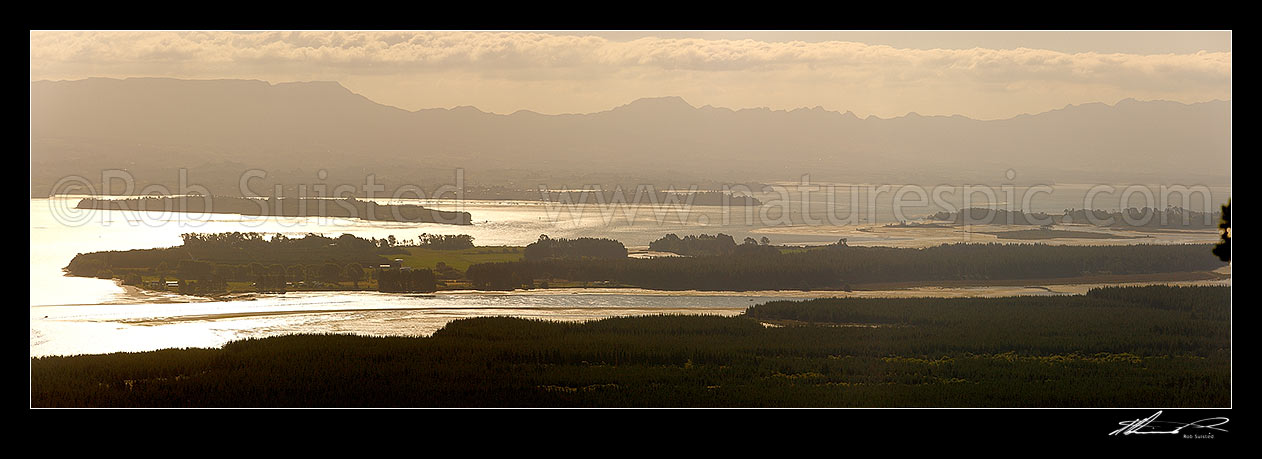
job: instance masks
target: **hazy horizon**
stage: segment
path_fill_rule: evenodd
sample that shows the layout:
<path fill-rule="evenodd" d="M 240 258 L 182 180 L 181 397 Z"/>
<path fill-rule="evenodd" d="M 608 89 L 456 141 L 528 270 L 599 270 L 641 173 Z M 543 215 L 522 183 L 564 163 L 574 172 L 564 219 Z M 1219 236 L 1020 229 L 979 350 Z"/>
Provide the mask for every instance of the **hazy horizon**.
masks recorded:
<path fill-rule="evenodd" d="M 978 120 L 998 120 L 1097 102 L 1112 105 L 1124 99 L 1174 101 L 1186 104 L 1231 99 L 1231 32 L 1227 31 L 643 31 L 477 32 L 444 31 L 290 32 L 31 32 L 31 81 L 142 77 L 193 79 L 252 79 L 275 83 L 295 81 L 333 81 L 376 102 L 408 110 L 472 106 L 489 113 L 508 114 L 523 110 L 544 114 L 595 113 L 643 98 L 680 96 L 696 107 L 793 109 L 814 107 L 890 119 L 912 113 L 928 116 L 959 115 Z"/>
<path fill-rule="evenodd" d="M 389 176 L 392 182 L 432 181 L 461 169 L 478 185 L 587 183 L 693 183 L 701 186 L 800 179 L 931 183 L 994 182 L 1015 174 L 1023 183 L 1231 183 L 1231 31 L 861 31 L 617 30 L 613 31 L 31 31 L 31 94 L 32 188 L 34 195 L 68 175 L 91 176 L 121 167 L 138 176 L 169 175 L 176 167 L 235 190 L 236 177 L 249 168 L 269 169 L 269 180 L 303 181 L 307 165 L 344 179 L 373 174 Z"/>
<path fill-rule="evenodd" d="M 520 112 L 530 112 L 548 116 L 569 115 L 585 115 L 609 111 L 644 100 L 680 99 L 693 108 L 701 108 L 708 107 L 735 111 L 750 110 L 767 110 L 775 112 L 790 112 L 800 110 L 824 109 L 824 111 L 842 114 L 850 113 L 862 119 L 893 119 L 916 115 L 931 117 L 962 117 L 979 121 L 997 121 L 1006 120 L 1026 115 L 1035 115 L 1080 106 L 1098 104 L 1113 107 L 1125 101 L 1146 102 L 1172 102 L 1187 106 L 1215 102 L 1231 102 L 1231 99 L 1214 99 L 1196 102 L 1185 102 L 1163 99 L 1139 99 L 1128 97 L 1111 103 L 1099 101 L 1071 104 L 1035 113 L 1020 113 L 1007 118 L 989 119 L 973 118 L 959 113 L 932 115 L 912 111 L 899 115 L 885 117 L 874 115 L 860 116 L 849 110 L 837 110 L 827 109 L 820 106 L 802 106 L 777 109 L 765 106 L 734 107 L 730 106 L 700 105 L 692 103 L 682 96 L 672 94 L 650 95 L 635 98 L 606 108 L 588 112 L 544 113 L 526 109 L 521 109 L 511 112 L 502 113 L 490 111 L 477 106 L 468 104 L 449 106 L 424 107 L 415 109 L 408 109 L 389 104 L 355 92 L 339 81 L 329 80 L 289 81 L 271 81 L 256 79 L 224 78 L 204 78 L 138 77 L 115 78 L 111 77 L 85 77 L 87 78 L 64 80 L 33 80 L 32 83 L 45 82 L 72 82 L 95 79 L 125 80 L 130 79 L 162 79 L 192 81 L 231 81 L 262 82 L 273 86 L 289 84 L 324 83 L 335 83 L 354 94 L 363 96 L 374 103 L 411 112 L 430 110 L 450 110 L 471 107 L 485 113 L 497 115 L 510 115 Z"/>

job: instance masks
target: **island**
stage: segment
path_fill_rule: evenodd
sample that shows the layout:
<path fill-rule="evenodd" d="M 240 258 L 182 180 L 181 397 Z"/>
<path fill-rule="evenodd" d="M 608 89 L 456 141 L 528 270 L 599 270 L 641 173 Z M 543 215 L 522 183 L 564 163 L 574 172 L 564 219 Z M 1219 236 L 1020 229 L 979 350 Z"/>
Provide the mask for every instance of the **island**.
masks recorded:
<path fill-rule="evenodd" d="M 469 235 L 421 235 L 416 239 L 363 239 L 347 233 L 335 238 L 311 233 L 298 237 L 235 232 L 214 234 L 185 233 L 181 246 L 154 249 L 80 253 L 64 268 L 70 275 L 118 279 L 128 286 L 208 296 L 239 293 L 279 293 L 298 290 L 376 290 L 384 292 L 432 292 L 442 290 L 506 290 L 539 288 L 630 287 L 663 290 L 749 291 L 758 290 L 863 290 L 897 286 L 960 285 L 993 285 L 1013 283 L 1135 282 L 1149 280 L 1206 280 L 1218 278 L 1213 271 L 1227 264 L 1212 254 L 1210 244 L 1146 244 L 1111 246 L 1061 246 L 1038 244 L 964 243 L 918 248 L 848 246 L 845 240 L 821 246 L 771 245 L 770 241 L 747 238 L 739 244 L 730 235 L 667 235 L 649 245 L 652 250 L 683 255 L 678 257 L 632 258 L 621 241 L 601 238 L 551 238 L 545 235 L 525 247 L 476 247 Z"/>
<path fill-rule="evenodd" d="M 976 225 L 983 224 L 1006 225 L 1036 225 L 1040 226 L 1076 224 L 1119 229 L 1168 229 L 1193 230 L 1216 229 L 1219 222 L 1220 214 L 1213 212 L 1203 212 L 1174 207 L 1163 209 L 1143 208 L 1131 208 L 1119 211 L 1067 209 L 1058 215 L 1041 212 L 1029 213 L 1018 210 L 979 208 L 967 208 L 957 212 L 943 211 L 927 216 L 926 220 L 940 222 L 949 222 L 956 225 Z"/>
<path fill-rule="evenodd" d="M 472 225 L 471 215 L 467 212 L 435 210 L 412 204 L 379 204 L 373 201 L 361 200 L 351 197 L 339 199 L 323 198 L 262 198 L 194 195 L 186 196 L 141 197 L 118 199 L 86 198 L 79 201 L 75 208 L 85 209 L 202 213 L 235 214 L 251 216 L 296 217 L 325 217 L 358 219 L 375 221 Z"/>
<path fill-rule="evenodd" d="M 1034 229 L 1028 229 L 1007 231 L 985 232 L 973 232 L 977 234 L 986 234 L 995 236 L 1000 239 L 1033 240 L 1062 239 L 1151 239 L 1151 236 L 1130 236 L 1090 231 L 1084 231 L 1062 230 L 1045 227 Z"/>

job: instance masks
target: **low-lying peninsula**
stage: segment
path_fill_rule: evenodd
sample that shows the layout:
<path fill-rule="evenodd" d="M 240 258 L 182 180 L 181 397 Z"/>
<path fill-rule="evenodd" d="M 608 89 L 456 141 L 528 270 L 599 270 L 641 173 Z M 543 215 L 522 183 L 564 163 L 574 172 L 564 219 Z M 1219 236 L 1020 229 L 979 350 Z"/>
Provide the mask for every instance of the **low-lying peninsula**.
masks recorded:
<path fill-rule="evenodd" d="M 1209 245 L 1134 245 L 1089 247 L 1030 244 L 951 244 L 920 249 L 847 246 L 844 241 L 824 246 L 777 246 L 748 239 L 739 244 L 729 235 L 667 236 L 650 245 L 657 250 L 678 253 L 679 257 L 631 258 L 622 242 L 610 239 L 544 237 L 524 247 L 473 247 L 472 237 L 423 235 L 417 242 L 359 238 L 348 233 L 335 238 L 309 234 L 295 239 L 281 234 L 268 239 L 259 233 L 223 233 L 219 234 L 185 234 L 183 245 L 169 248 L 77 254 L 65 269 L 70 275 L 122 279 L 125 284 L 198 295 L 303 290 L 376 290 L 386 292 L 431 292 L 441 290 L 502 290 L 569 287 L 634 287 L 662 290 L 859 290 L 878 284 L 935 285 L 943 282 L 985 285 L 1001 282 L 1071 280 L 1086 282 L 1105 278 L 1179 273 L 1204 275 L 1227 264 L 1212 254 Z"/>
<path fill-rule="evenodd" d="M 412 204 L 380 204 L 351 197 L 340 199 L 316 198 L 258 198 L 215 196 L 165 196 L 116 199 L 84 198 L 75 207 L 81 209 L 236 214 L 251 216 L 348 218 L 375 221 L 471 225 L 471 215 L 467 212 L 435 210 Z"/>
<path fill-rule="evenodd" d="M 956 225 L 1035 225 L 1046 227 L 1052 225 L 1081 224 L 1120 229 L 1167 229 L 1198 230 L 1218 228 L 1220 214 L 1213 212 L 1203 212 L 1174 207 L 1159 209 L 1145 208 L 1131 208 L 1119 211 L 1067 209 L 1060 215 L 1041 212 L 1029 213 L 1018 210 L 983 208 L 967 208 L 957 212 L 943 211 L 927 216 L 926 220 L 933 222 L 949 222 Z"/>
<path fill-rule="evenodd" d="M 986 234 L 995 236 L 999 239 L 1032 240 L 1063 239 L 1142 239 L 1147 238 L 1151 239 L 1151 236 L 1130 236 L 1108 233 L 1085 231 L 1063 230 L 1042 227 L 1040 228 L 1008 231 L 986 232 L 973 232 L 977 234 Z"/>

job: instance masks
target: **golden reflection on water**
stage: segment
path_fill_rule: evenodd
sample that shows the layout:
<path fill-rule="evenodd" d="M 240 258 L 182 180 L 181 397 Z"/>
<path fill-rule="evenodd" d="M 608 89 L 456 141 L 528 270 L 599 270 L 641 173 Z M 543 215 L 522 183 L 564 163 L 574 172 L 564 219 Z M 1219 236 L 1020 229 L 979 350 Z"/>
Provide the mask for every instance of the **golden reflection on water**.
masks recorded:
<path fill-rule="evenodd" d="M 450 292 L 424 297 L 363 292 L 312 292 L 254 296 L 228 301 L 214 301 L 168 293 L 145 293 L 110 280 L 66 277 L 61 270 L 77 253 L 107 250 L 127 250 L 180 245 L 182 233 L 244 231 L 293 234 L 320 233 L 331 235 L 350 233 L 361 237 L 416 236 L 421 233 L 472 234 L 479 245 L 525 245 L 541 234 L 562 237 L 614 237 L 637 249 L 666 233 L 726 232 L 739 239 L 758 230 L 747 226 L 689 222 L 655 221 L 651 210 L 637 213 L 637 224 L 613 224 L 598 210 L 559 215 L 538 203 L 465 204 L 464 209 L 474 213 L 475 226 L 467 227 L 427 224 L 410 225 L 314 218 L 255 218 L 226 215 L 168 215 L 165 220 L 121 212 L 100 212 L 71 225 L 57 218 L 56 205 L 73 207 L 78 198 L 31 199 L 31 356 L 133 352 L 182 347 L 218 347 L 232 340 L 297 333 L 345 333 L 381 336 L 428 336 L 452 320 L 465 317 L 510 316 L 568 321 L 582 321 L 614 316 L 678 313 L 736 315 L 752 305 L 770 300 L 837 296 L 862 297 L 1054 295 L 1083 293 L 1096 284 L 1041 286 L 937 287 L 847 292 L 736 292 L 656 291 L 636 289 L 557 289 L 509 292 Z M 776 232 L 776 243 L 805 243 L 834 242 L 838 232 L 854 229 L 815 228 L 796 236 L 791 228 Z M 713 208 L 691 212 L 691 218 L 712 222 L 723 221 Z M 870 241 L 917 243 L 916 239 L 876 233 Z M 851 244 L 864 244 L 864 234 L 850 238 Z"/>
<path fill-rule="evenodd" d="M 991 297 L 1021 295 L 1057 295 L 1080 294 L 1103 284 L 1073 284 L 1042 286 L 934 287 L 848 292 L 827 291 L 739 292 L 668 292 L 633 289 L 603 289 L 597 292 L 578 292 L 560 289 L 492 293 L 474 292 L 446 293 L 423 297 L 362 292 L 303 292 L 227 301 L 93 305 L 31 306 L 31 356 L 112 353 L 188 347 L 218 347 L 233 340 L 299 333 L 336 333 L 375 336 L 428 336 L 452 320 L 475 317 L 506 316 L 563 321 L 584 321 L 610 317 L 658 314 L 706 314 L 734 316 L 753 305 L 773 300 L 830 297 Z M 1171 283 L 1182 285 L 1229 285 L 1230 280 Z"/>

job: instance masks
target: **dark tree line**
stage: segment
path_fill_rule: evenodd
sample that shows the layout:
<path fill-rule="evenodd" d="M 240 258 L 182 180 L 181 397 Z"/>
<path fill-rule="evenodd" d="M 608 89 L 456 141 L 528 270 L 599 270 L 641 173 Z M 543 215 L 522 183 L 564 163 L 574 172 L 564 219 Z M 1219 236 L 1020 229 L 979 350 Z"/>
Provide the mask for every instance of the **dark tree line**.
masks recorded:
<path fill-rule="evenodd" d="M 649 248 L 654 251 L 667 252 L 688 256 L 750 255 L 778 253 L 778 249 L 767 246 L 770 242 L 768 238 L 764 237 L 759 241 L 747 236 L 741 244 L 737 244 L 732 236 L 721 233 L 712 236 L 707 234 L 693 235 L 688 235 L 682 238 L 672 233 L 650 243 Z"/>
<path fill-rule="evenodd" d="M 494 263 L 483 263 L 471 265 L 465 272 L 465 276 L 476 288 L 484 290 L 510 290 L 518 288 L 530 288 L 537 271 L 523 267 L 522 262 L 496 262 Z"/>
<path fill-rule="evenodd" d="M 389 269 L 387 270 L 378 270 L 376 274 L 378 283 L 378 290 L 382 292 L 402 293 L 407 292 L 432 292 L 436 291 L 435 277 L 432 271 L 428 269 Z"/>
<path fill-rule="evenodd" d="M 207 263 L 210 267 L 192 264 L 186 266 L 199 266 L 188 274 L 204 275 L 211 271 L 221 271 L 222 276 L 231 280 L 250 280 L 268 264 L 275 273 L 286 272 L 291 279 L 335 281 L 332 272 L 344 273 L 346 264 L 353 263 L 363 266 L 375 266 L 387 260 L 381 255 L 404 252 L 402 248 L 396 247 L 392 239 L 362 239 L 346 233 L 334 239 L 312 233 L 296 239 L 278 233 L 269 240 L 259 233 L 230 233 L 202 234 L 191 233 L 182 235 L 183 244 L 177 247 L 141 250 L 96 252 L 76 255 L 66 268 L 73 275 L 93 277 L 106 277 L 130 270 L 143 270 L 152 274 L 168 272 L 186 262 Z M 334 268 L 322 267 L 327 264 L 335 264 Z"/>
<path fill-rule="evenodd" d="M 847 289 L 856 284 L 889 282 L 978 281 L 1054 278 L 1094 275 L 1154 273 L 1213 270 L 1223 265 L 1207 245 L 1053 246 L 1036 244 L 953 244 L 924 248 L 850 247 L 843 240 L 834 245 L 786 250 L 748 238 L 739 245 L 728 234 L 689 236 L 668 235 L 650 245 L 656 250 L 671 251 L 692 256 L 642 259 L 628 258 L 625 246 L 612 239 L 552 239 L 545 236 L 525 248 L 523 261 L 472 264 L 463 275 L 477 288 L 498 290 L 531 287 L 553 280 L 608 283 L 669 290 Z M 66 269 L 76 276 L 115 277 L 138 284 L 141 275 L 182 281 L 182 289 L 194 292 L 222 291 L 228 282 L 253 282 L 263 291 L 274 291 L 283 282 L 329 283 L 362 281 L 365 266 L 380 266 L 384 250 L 401 250 L 390 239 L 367 240 L 348 235 L 332 238 L 315 235 L 291 239 L 280 234 L 268 240 L 255 233 L 226 233 L 213 235 L 187 234 L 183 246 L 164 249 L 103 252 L 77 255 Z M 422 269 L 429 278 L 384 286 L 382 291 L 432 291 L 435 276 L 457 281 L 462 274 L 443 265 L 438 274 Z"/>
<path fill-rule="evenodd" d="M 1213 253 L 1223 261 L 1229 262 L 1231 258 L 1231 245 L 1230 222 L 1231 213 L 1230 208 L 1230 201 L 1222 206 L 1222 216 L 1218 225 L 1221 235 L 1221 241 L 1213 248 Z"/>
<path fill-rule="evenodd" d="M 445 235 L 422 233 L 418 239 L 418 247 L 440 250 L 457 250 L 474 248 L 473 237 L 465 234 L 455 235 Z"/>
<path fill-rule="evenodd" d="M 363 266 L 354 262 L 342 265 L 332 262 L 320 264 L 300 264 L 290 265 L 274 264 L 267 266 L 257 262 L 248 264 L 225 264 L 187 259 L 181 260 L 171 269 L 164 261 L 155 267 L 140 268 L 118 267 L 102 268 L 100 259 L 91 258 L 73 264 L 72 274 L 93 277 L 119 277 L 128 285 L 141 285 L 141 276 L 158 276 L 161 283 L 167 280 L 182 281 L 188 285 L 180 290 L 189 293 L 219 292 L 226 290 L 226 282 L 251 282 L 263 292 L 282 291 L 289 282 L 324 283 L 352 282 L 356 286 L 366 278 Z"/>
<path fill-rule="evenodd" d="M 255 198 L 223 196 L 163 197 L 148 197 L 117 199 L 84 198 L 75 207 L 97 209 L 232 214 L 262 216 L 287 216 L 291 217 L 312 216 L 352 218 L 377 221 L 424 222 L 464 225 L 472 224 L 469 212 L 435 210 L 412 204 L 378 204 L 373 201 L 359 200 L 353 197 L 342 199 L 314 198 Z"/>
<path fill-rule="evenodd" d="M 731 254 L 737 245 L 732 236 L 720 233 L 713 236 L 705 234 L 695 235 L 687 235 L 683 239 L 672 232 L 659 239 L 651 242 L 649 246 L 650 250 L 664 252 L 669 252 L 689 256 L 711 256 Z"/>
<path fill-rule="evenodd" d="M 579 238 L 575 239 L 551 238 L 542 234 L 537 241 L 526 246 L 523 252 L 526 260 L 565 259 L 590 258 L 601 259 L 625 259 L 627 255 L 627 250 L 621 242 L 612 239 L 596 238 Z"/>
<path fill-rule="evenodd" d="M 287 284 L 286 277 L 282 274 L 258 274 L 255 279 L 255 285 L 260 293 L 285 293 L 287 290 Z"/>
<path fill-rule="evenodd" d="M 1212 270 L 1223 265 L 1204 245 L 1054 246 L 1034 244 L 953 244 L 924 248 L 852 247 L 839 244 L 783 253 L 774 247 L 741 243 L 731 254 L 714 256 L 610 259 L 567 258 L 527 259 L 523 261 L 471 265 L 466 274 L 474 283 L 510 288 L 532 284 L 535 279 L 562 279 L 587 282 L 603 281 L 646 288 L 678 290 L 846 289 L 852 284 L 887 282 L 1060 278 L 1087 275 L 1155 273 Z"/>
<path fill-rule="evenodd" d="M 376 337 L 345 335 L 293 335 L 235 341 L 217 349 L 171 349 L 149 352 L 31 358 L 30 367 L 31 407 L 555 407 L 578 406 L 605 407 L 810 407 L 1231 407 L 1233 382 L 1231 308 L 1229 287 L 1178 288 L 1153 286 L 1093 290 L 1086 295 L 988 298 L 863 298 L 778 301 L 752 307 L 742 316 L 660 316 L 622 317 L 579 323 L 503 317 L 484 317 L 452 321 L 429 337 Z M 867 327 L 807 326 L 766 327 L 760 323 L 781 321 L 876 325 Z"/>
<path fill-rule="evenodd" d="M 1005 209 L 975 208 L 967 208 L 957 212 L 939 212 L 927 217 L 931 220 L 948 221 L 957 224 L 1002 224 L 1027 225 L 1067 224 L 1071 223 L 1110 227 L 1169 228 L 1209 228 L 1217 222 L 1209 212 L 1201 212 L 1175 207 L 1161 209 L 1145 208 L 1130 208 L 1118 211 L 1074 209 L 1066 209 L 1062 214 L 1028 213 L 1019 210 L 1009 211 Z"/>
<path fill-rule="evenodd" d="M 396 246 L 393 237 L 382 239 L 363 239 L 347 234 L 334 238 L 311 234 L 298 238 L 277 234 L 269 240 L 259 233 L 228 233 L 206 234 L 189 233 L 182 235 L 183 245 L 176 247 L 159 249 L 99 252 L 77 255 L 65 269 L 74 275 L 105 278 L 119 277 L 133 285 L 141 285 L 141 276 L 156 276 L 163 284 L 167 279 L 179 281 L 180 292 L 193 294 L 222 292 L 227 290 L 227 282 L 251 282 L 262 292 L 284 292 L 289 282 L 324 283 L 352 282 L 357 288 L 359 282 L 365 279 L 364 266 L 375 266 L 387 260 L 380 255 L 406 251 Z"/>

